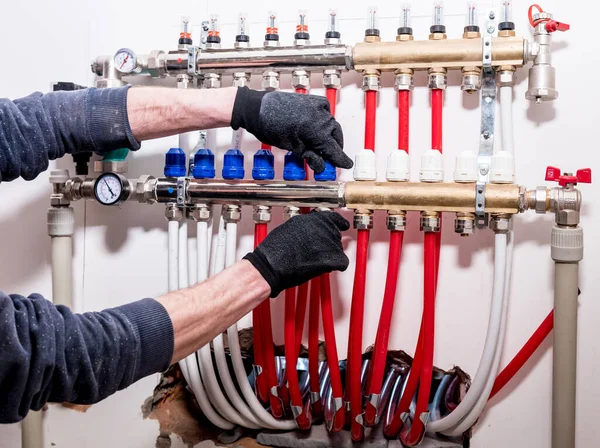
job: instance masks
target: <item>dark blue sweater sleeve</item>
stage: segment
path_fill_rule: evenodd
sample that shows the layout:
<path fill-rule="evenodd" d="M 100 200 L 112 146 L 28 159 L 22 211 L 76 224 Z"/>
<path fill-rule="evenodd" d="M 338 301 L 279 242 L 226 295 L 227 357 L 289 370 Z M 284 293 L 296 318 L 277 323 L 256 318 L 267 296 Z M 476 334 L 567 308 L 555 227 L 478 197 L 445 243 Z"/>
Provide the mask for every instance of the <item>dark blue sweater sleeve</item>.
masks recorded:
<path fill-rule="evenodd" d="M 34 179 L 38 174 L 47 169 L 49 160 L 60 158 L 66 153 L 89 151 L 100 153 L 120 148 L 139 149 L 140 145 L 135 139 L 130 127 L 127 114 L 127 91 L 129 86 L 121 88 L 91 89 L 67 92 L 38 93 L 16 100 L 0 99 L 0 182 L 14 180 L 20 176 L 27 180 Z"/>
<path fill-rule="evenodd" d="M 40 410 L 46 402 L 68 402 L 82 404 L 91 404 L 99 401 L 150 374 L 166 370 L 170 363 L 174 348 L 174 337 L 171 319 L 162 305 L 154 299 L 147 299 L 99 312 L 80 314 L 74 314 L 67 307 L 54 305 L 39 295 L 33 295 L 27 298 L 16 295 L 8 296 L 0 292 L 0 423 L 13 423 L 22 419 L 30 409 Z"/>

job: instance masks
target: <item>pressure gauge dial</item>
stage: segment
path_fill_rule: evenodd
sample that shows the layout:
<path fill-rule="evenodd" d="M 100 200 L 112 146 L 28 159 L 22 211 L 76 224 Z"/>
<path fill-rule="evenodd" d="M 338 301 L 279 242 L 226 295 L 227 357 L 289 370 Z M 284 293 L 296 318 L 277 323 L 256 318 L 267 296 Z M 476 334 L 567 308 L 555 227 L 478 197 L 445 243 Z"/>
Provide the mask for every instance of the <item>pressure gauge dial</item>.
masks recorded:
<path fill-rule="evenodd" d="M 120 72 L 124 74 L 129 74 L 138 70 L 136 54 L 131 50 L 126 48 L 122 48 L 115 53 L 114 60 L 114 64 L 116 69 Z"/>
<path fill-rule="evenodd" d="M 116 205 L 126 200 L 130 194 L 130 188 L 128 180 L 121 175 L 114 173 L 104 173 L 96 179 L 94 186 L 94 193 L 97 200 L 104 205 Z"/>

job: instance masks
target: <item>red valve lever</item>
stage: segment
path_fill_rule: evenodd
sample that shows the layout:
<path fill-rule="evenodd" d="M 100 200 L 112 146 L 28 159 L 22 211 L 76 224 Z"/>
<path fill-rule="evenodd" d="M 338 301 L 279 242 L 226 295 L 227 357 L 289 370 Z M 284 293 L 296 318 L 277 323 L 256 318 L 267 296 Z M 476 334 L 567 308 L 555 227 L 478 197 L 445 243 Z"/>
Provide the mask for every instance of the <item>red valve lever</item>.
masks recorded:
<path fill-rule="evenodd" d="M 569 184 L 577 185 L 579 183 L 592 183 L 592 174 L 590 168 L 579 169 L 576 173 L 576 175 L 561 175 L 561 171 L 558 167 L 548 166 L 546 172 L 545 181 L 555 181 L 559 183 L 559 185 L 563 187 Z"/>
<path fill-rule="evenodd" d="M 550 20 L 546 22 L 545 28 L 547 32 L 551 33 L 557 31 L 559 31 L 564 32 L 569 30 L 570 29 L 570 25 L 562 22 L 558 22 L 553 20 Z"/>

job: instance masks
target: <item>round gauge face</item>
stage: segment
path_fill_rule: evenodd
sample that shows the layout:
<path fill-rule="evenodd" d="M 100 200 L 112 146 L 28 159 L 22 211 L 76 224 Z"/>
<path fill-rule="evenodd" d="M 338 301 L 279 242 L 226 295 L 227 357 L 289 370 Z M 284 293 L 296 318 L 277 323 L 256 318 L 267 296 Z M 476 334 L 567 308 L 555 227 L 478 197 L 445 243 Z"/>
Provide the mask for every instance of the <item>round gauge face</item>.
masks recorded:
<path fill-rule="evenodd" d="M 114 61 L 115 67 L 119 72 L 127 74 L 132 73 L 137 67 L 137 62 L 135 54 L 129 49 L 124 48 L 117 51 L 114 57 Z"/>
<path fill-rule="evenodd" d="M 108 205 L 113 205 L 120 201 L 123 190 L 123 185 L 121 180 L 116 174 L 108 173 L 99 177 L 96 182 L 94 188 L 96 198 L 101 204 Z"/>

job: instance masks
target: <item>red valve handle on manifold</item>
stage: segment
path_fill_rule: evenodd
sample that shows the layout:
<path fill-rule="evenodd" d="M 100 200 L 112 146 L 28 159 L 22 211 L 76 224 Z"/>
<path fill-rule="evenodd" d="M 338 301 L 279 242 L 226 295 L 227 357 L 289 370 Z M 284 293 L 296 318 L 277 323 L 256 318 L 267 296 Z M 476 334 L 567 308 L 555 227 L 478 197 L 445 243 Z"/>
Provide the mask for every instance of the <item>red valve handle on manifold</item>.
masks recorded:
<path fill-rule="evenodd" d="M 568 184 L 576 185 L 579 183 L 592 183 L 592 173 L 590 168 L 586 168 L 577 170 L 576 175 L 569 175 L 561 174 L 561 171 L 558 167 L 548 166 L 546 170 L 545 180 L 558 182 L 560 186 L 564 187 Z"/>
<path fill-rule="evenodd" d="M 558 31 L 564 32 L 570 30 L 570 25 L 565 23 L 556 21 L 549 18 L 544 18 L 534 19 L 533 14 L 534 16 L 533 9 L 537 9 L 540 14 L 546 12 L 538 4 L 534 4 L 529 7 L 528 12 L 528 16 L 531 26 L 535 28 L 538 24 L 545 23 L 545 28 L 548 33 L 552 33 Z"/>

